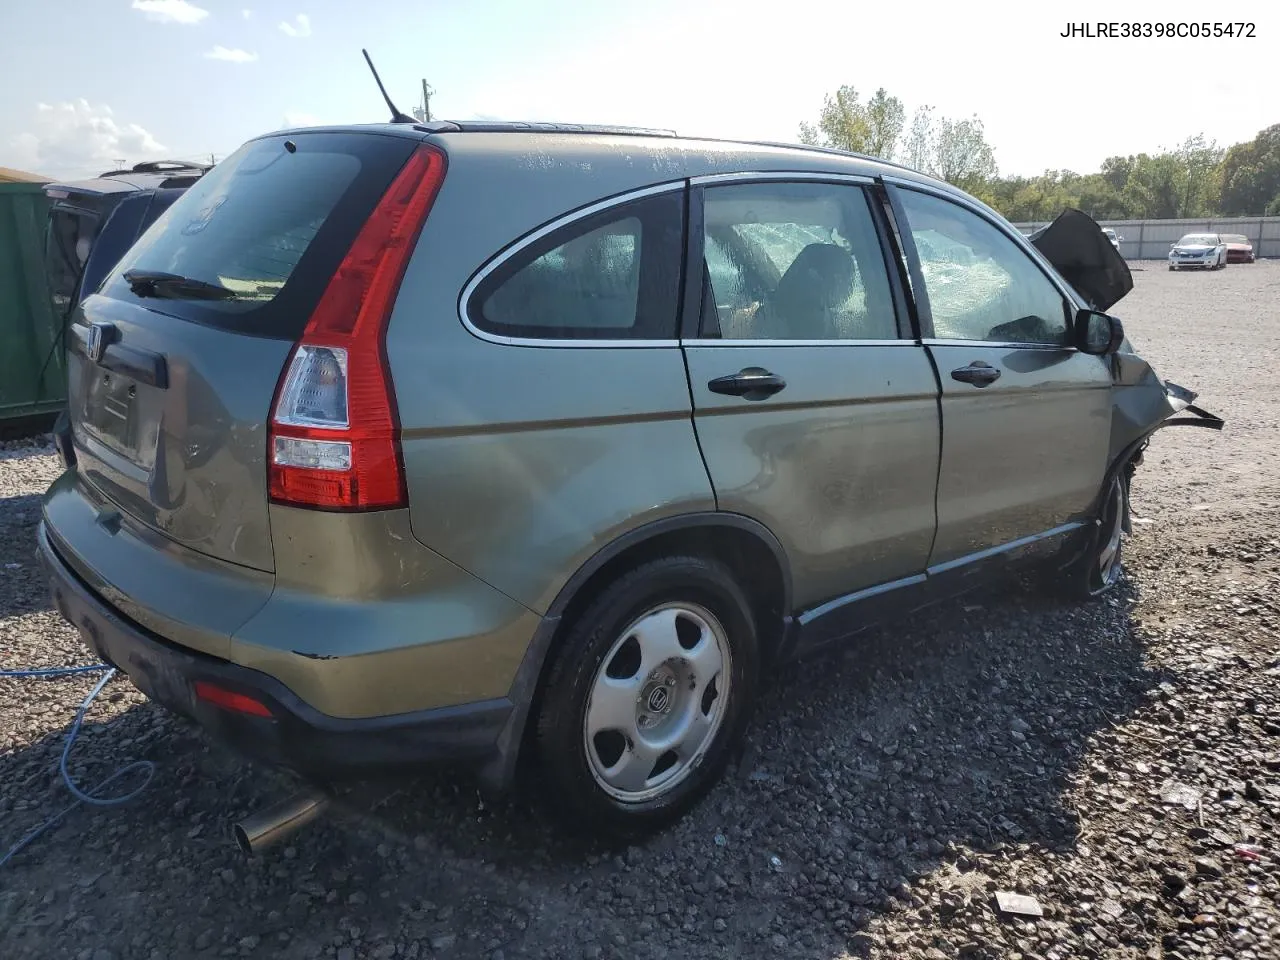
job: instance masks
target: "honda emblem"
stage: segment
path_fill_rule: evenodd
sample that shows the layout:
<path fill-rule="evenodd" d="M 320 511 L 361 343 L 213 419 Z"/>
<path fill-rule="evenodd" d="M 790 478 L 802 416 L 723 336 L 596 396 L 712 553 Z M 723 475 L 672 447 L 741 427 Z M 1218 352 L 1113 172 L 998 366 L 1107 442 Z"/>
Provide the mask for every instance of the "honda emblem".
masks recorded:
<path fill-rule="evenodd" d="M 116 330 L 113 324 L 102 322 L 92 322 L 89 327 L 86 345 L 86 352 L 89 358 L 96 364 L 101 362 L 109 345 L 114 341 Z"/>

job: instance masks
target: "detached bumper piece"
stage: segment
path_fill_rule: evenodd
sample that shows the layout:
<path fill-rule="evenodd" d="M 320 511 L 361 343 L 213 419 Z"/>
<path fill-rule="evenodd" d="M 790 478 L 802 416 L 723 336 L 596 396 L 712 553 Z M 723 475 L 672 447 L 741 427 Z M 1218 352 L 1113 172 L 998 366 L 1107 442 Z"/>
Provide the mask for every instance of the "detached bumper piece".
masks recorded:
<path fill-rule="evenodd" d="M 1221 431 L 1226 423 L 1223 419 L 1192 403 L 1199 395 L 1177 384 L 1166 381 L 1165 388 L 1179 415 L 1168 418 L 1161 423 L 1160 427 L 1179 426 L 1199 427 Z M 1185 417 L 1181 414 L 1191 414 Z"/>
<path fill-rule="evenodd" d="M 497 753 L 497 741 L 513 709 L 506 698 L 412 713 L 361 719 L 336 718 L 316 711 L 274 678 L 262 673 L 180 647 L 127 619 L 83 582 L 58 554 L 43 524 L 38 531 L 38 554 L 49 580 L 52 597 L 59 612 L 78 629 L 88 646 L 105 662 L 119 668 L 147 697 L 195 721 L 215 739 L 247 755 L 292 768 L 309 778 L 327 780 L 361 776 L 444 760 L 485 761 Z"/>

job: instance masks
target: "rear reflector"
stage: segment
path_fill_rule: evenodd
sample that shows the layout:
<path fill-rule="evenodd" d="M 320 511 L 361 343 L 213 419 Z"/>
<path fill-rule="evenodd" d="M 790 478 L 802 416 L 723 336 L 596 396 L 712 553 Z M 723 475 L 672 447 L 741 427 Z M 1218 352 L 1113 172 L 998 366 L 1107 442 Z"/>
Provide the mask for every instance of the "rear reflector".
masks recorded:
<path fill-rule="evenodd" d="M 272 713 L 265 704 L 251 697 L 234 692 L 205 681 L 197 681 L 194 685 L 194 692 L 198 699 L 227 710 L 260 717 L 271 717 Z"/>
<path fill-rule="evenodd" d="M 398 438 L 399 422 L 385 351 L 385 331 L 407 263 L 445 174 L 445 155 L 430 146 L 416 149 L 379 202 L 332 277 L 282 375 L 273 407 L 270 446 L 270 496 L 277 503 L 332 510 L 392 509 L 406 505 L 407 495 Z"/>

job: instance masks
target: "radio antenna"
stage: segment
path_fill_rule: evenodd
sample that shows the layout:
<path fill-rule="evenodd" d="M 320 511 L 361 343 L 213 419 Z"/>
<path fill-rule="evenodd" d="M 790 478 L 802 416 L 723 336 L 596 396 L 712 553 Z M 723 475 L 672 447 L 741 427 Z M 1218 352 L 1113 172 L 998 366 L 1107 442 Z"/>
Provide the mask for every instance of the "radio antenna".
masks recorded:
<path fill-rule="evenodd" d="M 361 50 L 386 103 L 392 115 L 391 122 L 413 124 L 418 121 L 400 112 L 391 99 L 366 49 Z"/>

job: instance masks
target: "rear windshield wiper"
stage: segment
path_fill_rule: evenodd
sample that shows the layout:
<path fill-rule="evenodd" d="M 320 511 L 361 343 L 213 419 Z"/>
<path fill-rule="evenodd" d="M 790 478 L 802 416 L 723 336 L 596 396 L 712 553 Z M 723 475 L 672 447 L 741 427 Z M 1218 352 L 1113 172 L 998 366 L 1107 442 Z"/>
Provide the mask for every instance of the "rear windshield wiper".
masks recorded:
<path fill-rule="evenodd" d="M 222 285 L 170 273 L 155 271 L 128 270 L 123 275 L 133 293 L 141 297 L 153 296 L 157 297 L 217 300 L 237 299 L 238 293 Z"/>

